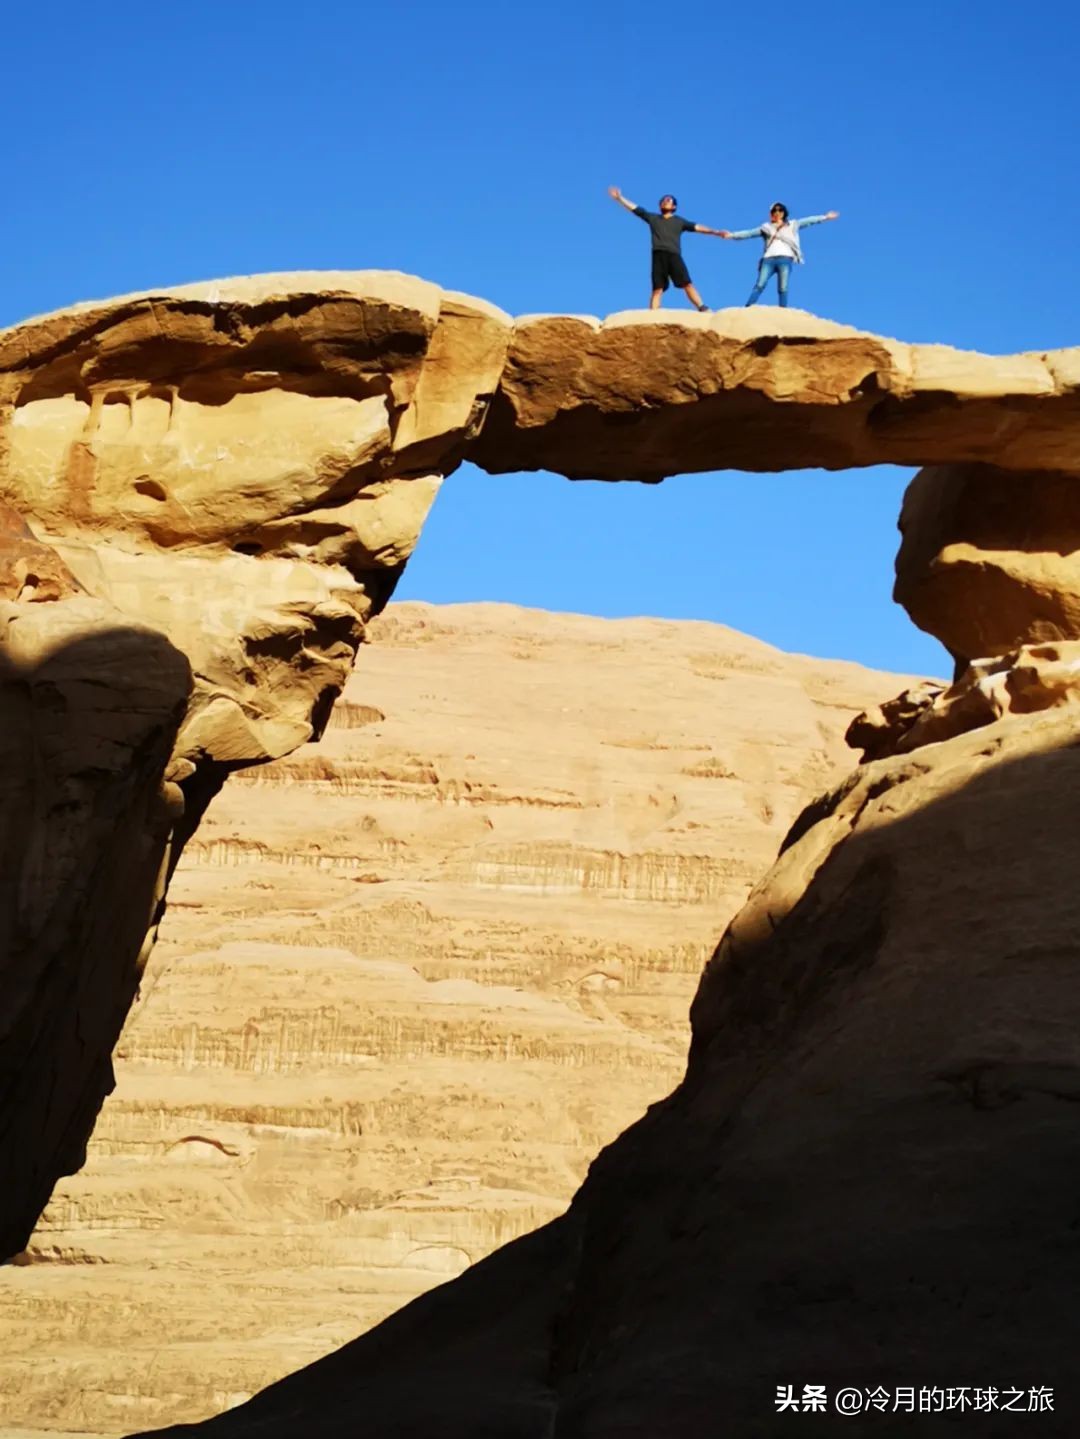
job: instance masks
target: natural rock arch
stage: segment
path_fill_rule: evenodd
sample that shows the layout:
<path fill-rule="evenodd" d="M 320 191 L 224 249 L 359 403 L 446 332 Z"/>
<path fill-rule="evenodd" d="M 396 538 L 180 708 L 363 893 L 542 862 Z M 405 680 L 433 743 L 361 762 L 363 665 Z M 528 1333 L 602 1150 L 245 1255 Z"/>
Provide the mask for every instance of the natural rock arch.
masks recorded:
<path fill-rule="evenodd" d="M 1080 350 L 995 358 L 882 339 L 797 312 L 732 311 L 706 316 L 541 317 L 514 321 L 490 305 L 402 275 L 350 273 L 267 276 L 188 286 L 76 307 L 0 332 L 0 499 L 33 533 L 9 523 L 0 550 L 0 592 L 8 634 L 28 637 L 20 670 L 0 690 L 5 716 L 29 693 L 55 701 L 70 732 L 84 724 L 92 675 L 57 689 L 35 659 L 76 637 L 83 653 L 99 654 L 109 631 L 132 631 L 176 660 L 156 666 L 152 732 L 136 738 L 99 734 L 110 763 L 91 758 L 66 783 L 101 782 L 81 843 L 139 871 L 116 932 L 92 866 L 70 872 L 63 908 L 24 901 L 40 882 L 32 857 L 44 842 L 69 844 L 65 813 L 5 808 L 9 880 L 5 969 L 14 999 L 0 1053 L 0 1070 L 17 1077 L 0 1104 L 0 1170 L 26 1166 L 34 1181 L 0 1195 L 0 1244 L 8 1255 L 22 1246 L 55 1179 L 75 1166 L 111 1077 L 109 1058 L 161 910 L 168 875 L 211 796 L 232 769 L 282 756 L 322 729 L 370 618 L 389 598 L 442 478 L 467 457 L 490 471 L 545 468 L 573 477 L 654 481 L 680 471 L 900 464 L 952 465 L 945 480 L 926 470 L 916 486 L 917 514 L 906 529 L 901 592 L 923 626 L 933 629 L 953 575 L 960 614 L 1012 565 L 1009 522 L 999 525 L 992 562 L 964 551 L 964 496 L 992 486 L 1006 508 L 1035 487 L 1053 514 L 1068 502 L 1080 458 Z M 993 634 L 995 645 L 1073 635 L 1075 559 L 1063 554 L 1026 589 L 1023 575 L 1008 584 L 1008 616 Z M 93 942 L 79 963 L 119 976 L 105 1000 L 64 979 L 73 953 L 62 915 L 71 912 Z M 0 781 L 8 800 L 39 759 L 12 745 Z M 972 659 L 986 632 L 951 623 L 945 637 L 955 652 Z M 146 674 L 115 674 L 122 708 L 140 709 Z M 126 799 L 136 788 L 148 801 L 141 829 Z"/>

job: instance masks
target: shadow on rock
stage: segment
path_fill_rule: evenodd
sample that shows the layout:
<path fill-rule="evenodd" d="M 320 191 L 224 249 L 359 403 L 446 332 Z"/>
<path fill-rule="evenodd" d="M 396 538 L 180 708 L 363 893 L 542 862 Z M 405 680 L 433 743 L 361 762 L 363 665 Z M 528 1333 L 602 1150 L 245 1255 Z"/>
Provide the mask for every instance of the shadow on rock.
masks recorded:
<path fill-rule="evenodd" d="M 188 662 L 161 634 L 149 629 L 116 627 L 114 609 L 68 587 L 38 603 L 0 604 L 4 640 L 0 658 L 0 961 L 5 997 L 0 1043 L 0 1251 L 7 1258 L 21 1251 L 58 1178 L 79 1169 L 96 1115 L 113 1082 L 110 1055 L 137 987 L 147 936 L 159 918 L 171 831 L 184 802 L 178 789 L 163 780 L 192 684 Z M 26 599 L 25 575 L 20 576 L 20 599 Z"/>

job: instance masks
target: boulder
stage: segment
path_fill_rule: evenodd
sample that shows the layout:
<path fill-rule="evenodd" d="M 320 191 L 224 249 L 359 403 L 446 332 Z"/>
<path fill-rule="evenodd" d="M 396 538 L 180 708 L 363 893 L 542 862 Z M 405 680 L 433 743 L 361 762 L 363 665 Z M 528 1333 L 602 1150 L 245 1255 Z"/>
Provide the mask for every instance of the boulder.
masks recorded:
<path fill-rule="evenodd" d="M 897 558 L 894 596 L 920 627 L 938 637 L 955 656 L 970 660 L 1002 655 L 1026 644 L 1080 639 L 1080 474 L 1040 470 L 1008 470 L 988 465 L 964 464 L 922 469 L 907 489 L 899 522 L 903 538 Z"/>

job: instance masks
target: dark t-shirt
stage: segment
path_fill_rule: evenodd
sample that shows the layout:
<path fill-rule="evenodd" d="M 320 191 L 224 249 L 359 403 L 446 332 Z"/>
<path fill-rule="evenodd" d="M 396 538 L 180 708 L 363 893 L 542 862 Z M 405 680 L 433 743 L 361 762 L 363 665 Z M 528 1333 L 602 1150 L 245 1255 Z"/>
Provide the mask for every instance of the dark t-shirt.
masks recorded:
<path fill-rule="evenodd" d="M 655 212 L 650 212 L 638 205 L 632 212 L 648 224 L 652 233 L 652 250 L 681 255 L 681 238 L 683 232 L 695 230 L 695 223 L 676 215 L 667 217 Z"/>

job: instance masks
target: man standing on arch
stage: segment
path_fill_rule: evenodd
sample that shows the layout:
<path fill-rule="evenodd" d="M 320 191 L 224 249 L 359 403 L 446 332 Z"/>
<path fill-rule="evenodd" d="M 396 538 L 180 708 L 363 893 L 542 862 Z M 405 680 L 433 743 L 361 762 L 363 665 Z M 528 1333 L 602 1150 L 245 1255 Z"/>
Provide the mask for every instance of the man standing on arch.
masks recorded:
<path fill-rule="evenodd" d="M 701 312 L 708 309 L 694 286 L 681 253 L 681 235 L 688 231 L 721 237 L 722 232 L 684 219 L 676 214 L 677 204 L 675 197 L 669 194 L 662 196 L 659 202 L 659 212 L 650 212 L 624 197 L 618 187 L 613 186 L 608 188 L 610 196 L 626 209 L 649 225 L 652 236 L 652 290 L 649 309 L 659 309 L 662 294 L 671 282 L 683 290 L 692 304 Z"/>

